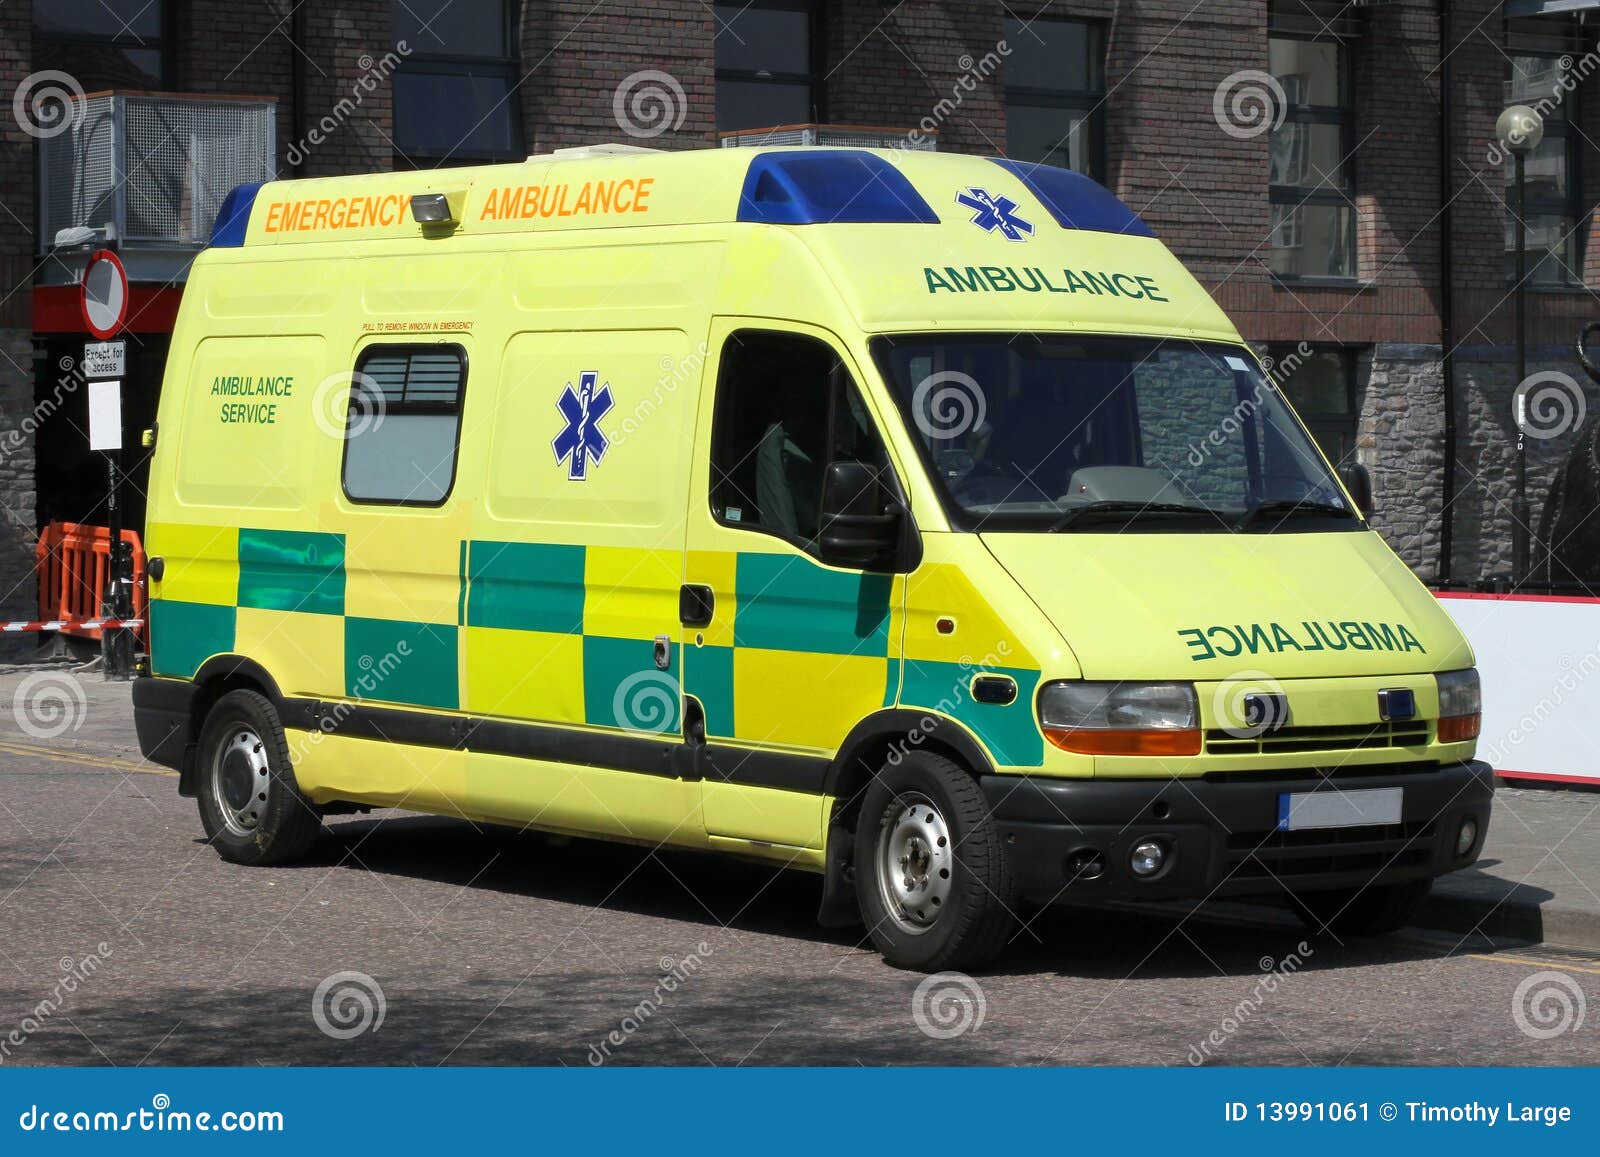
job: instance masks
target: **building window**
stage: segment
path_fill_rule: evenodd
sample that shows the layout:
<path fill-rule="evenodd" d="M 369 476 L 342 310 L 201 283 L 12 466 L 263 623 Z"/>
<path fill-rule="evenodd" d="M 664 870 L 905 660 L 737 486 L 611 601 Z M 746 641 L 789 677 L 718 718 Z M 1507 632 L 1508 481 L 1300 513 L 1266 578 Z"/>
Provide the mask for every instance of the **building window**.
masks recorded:
<path fill-rule="evenodd" d="M 1006 126 L 1006 154 L 1013 159 L 1068 168 L 1099 178 L 1104 170 L 1104 54 L 1102 30 L 1096 23 L 1042 17 L 1031 20 L 1009 18 L 1004 21 Z"/>
<path fill-rule="evenodd" d="M 343 487 L 346 496 L 355 502 L 402 505 L 440 505 L 448 496 L 454 480 L 466 362 L 465 352 L 460 346 L 374 346 L 362 352 L 352 377 L 344 438 Z"/>
<path fill-rule="evenodd" d="M 1525 159 L 1527 272 L 1530 285 L 1565 286 L 1581 284 L 1581 251 L 1578 223 L 1584 219 L 1579 187 L 1576 148 L 1581 135 L 1571 119 L 1576 100 L 1554 100 L 1552 94 L 1571 91 L 1571 56 L 1515 55 L 1509 59 L 1505 102 L 1532 105 L 1541 111 L 1544 133 L 1540 145 Z M 1517 202 L 1514 158 L 1505 162 L 1506 248 L 1509 257 L 1508 268 L 1514 272 Z"/>
<path fill-rule="evenodd" d="M 753 3 L 716 4 L 716 117 L 719 132 L 809 123 L 822 120 L 814 55 L 817 17 L 814 4 L 798 0 L 759 0 Z"/>
<path fill-rule="evenodd" d="M 1314 347 L 1309 356 L 1302 355 L 1295 346 L 1268 346 L 1267 355 L 1273 360 L 1274 378 L 1327 457 L 1336 467 L 1355 461 L 1359 411 L 1355 351 L 1345 347 Z"/>
<path fill-rule="evenodd" d="M 33 66 L 35 70 L 59 70 L 72 75 L 87 93 L 111 89 L 152 91 L 163 89 L 164 65 L 162 42 L 162 0 L 40 0 L 33 5 Z"/>
<path fill-rule="evenodd" d="M 1348 279 L 1356 277 L 1354 185 L 1350 152 L 1352 101 L 1348 52 L 1339 42 L 1273 36 L 1269 40 L 1269 68 L 1284 98 L 1283 119 L 1271 135 L 1269 156 L 1271 217 L 1269 266 L 1279 277 Z"/>
<path fill-rule="evenodd" d="M 515 3 L 508 0 L 396 0 L 392 7 L 395 42 L 404 42 L 409 50 L 394 77 L 394 130 L 399 163 L 415 167 L 519 159 L 523 156 L 517 89 L 518 73 Z"/>

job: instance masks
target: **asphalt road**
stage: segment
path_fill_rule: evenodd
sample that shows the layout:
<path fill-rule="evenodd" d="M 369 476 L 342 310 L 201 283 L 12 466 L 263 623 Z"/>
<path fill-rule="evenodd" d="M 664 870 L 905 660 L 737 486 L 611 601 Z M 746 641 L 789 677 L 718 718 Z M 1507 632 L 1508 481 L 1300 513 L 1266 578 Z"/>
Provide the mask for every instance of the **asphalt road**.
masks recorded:
<path fill-rule="evenodd" d="M 562 840 L 397 813 L 332 820 L 312 862 L 278 870 L 228 866 L 204 844 L 193 802 L 177 797 L 175 779 L 129 760 L 9 741 L 0 744 L 0 1064 L 203 1064 L 1038 1064 L 1549 1064 L 1600 1063 L 1600 961 L 1579 956 L 1411 939 L 1342 945 L 1285 921 L 1242 922 L 1205 914 L 1051 910 L 1029 926 L 997 968 L 920 994 L 921 977 L 889 968 L 851 934 L 816 928 L 817 879 L 724 860 Z"/>

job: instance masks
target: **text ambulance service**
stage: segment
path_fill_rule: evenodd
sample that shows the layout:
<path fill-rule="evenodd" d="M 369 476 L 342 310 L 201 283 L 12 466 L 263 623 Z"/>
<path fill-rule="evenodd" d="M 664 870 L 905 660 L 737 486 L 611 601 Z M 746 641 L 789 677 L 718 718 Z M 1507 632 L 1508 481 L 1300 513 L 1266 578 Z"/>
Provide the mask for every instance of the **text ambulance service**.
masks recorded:
<path fill-rule="evenodd" d="M 1452 621 L 1367 524 L 1365 474 L 1335 474 L 1228 319 L 1141 220 L 1098 184 L 1064 170 L 965 156 L 845 149 L 729 149 L 671 154 L 602 146 L 491 167 L 270 183 L 233 192 L 184 292 L 159 408 L 147 526 L 151 655 L 134 700 L 145 755 L 177 769 L 219 854 L 243 864 L 283 864 L 309 851 L 325 816 L 385 807 L 762 860 L 818 874 L 821 919 L 862 925 L 890 962 L 915 969 L 972 967 L 998 954 L 1031 908 L 1056 902 L 1254 896 L 1283 898 L 1318 927 L 1377 933 L 1403 924 L 1436 878 L 1478 858 L 1490 809 L 1492 772 L 1473 758 L 1481 708 L 1473 655 Z"/>

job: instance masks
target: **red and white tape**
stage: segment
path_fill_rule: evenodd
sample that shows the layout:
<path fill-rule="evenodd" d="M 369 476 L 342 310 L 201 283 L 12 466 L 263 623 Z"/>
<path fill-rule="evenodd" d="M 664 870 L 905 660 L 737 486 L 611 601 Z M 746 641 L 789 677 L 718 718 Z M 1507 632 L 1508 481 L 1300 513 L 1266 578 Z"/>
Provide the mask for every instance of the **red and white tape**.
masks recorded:
<path fill-rule="evenodd" d="M 93 629 L 135 629 L 144 625 L 144 620 L 140 619 L 108 619 L 32 621 L 0 621 L 0 632 L 32 632 Z"/>

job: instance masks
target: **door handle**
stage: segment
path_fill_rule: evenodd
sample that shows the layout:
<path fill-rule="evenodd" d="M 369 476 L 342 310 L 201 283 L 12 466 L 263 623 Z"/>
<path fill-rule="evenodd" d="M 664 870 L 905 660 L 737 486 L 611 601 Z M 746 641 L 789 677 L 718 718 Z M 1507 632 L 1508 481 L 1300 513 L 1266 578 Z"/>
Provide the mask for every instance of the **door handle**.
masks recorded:
<path fill-rule="evenodd" d="M 683 584 L 680 588 L 680 620 L 683 627 L 704 628 L 711 624 L 714 614 L 714 595 L 711 586 L 700 584 Z"/>

